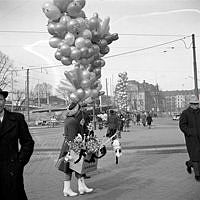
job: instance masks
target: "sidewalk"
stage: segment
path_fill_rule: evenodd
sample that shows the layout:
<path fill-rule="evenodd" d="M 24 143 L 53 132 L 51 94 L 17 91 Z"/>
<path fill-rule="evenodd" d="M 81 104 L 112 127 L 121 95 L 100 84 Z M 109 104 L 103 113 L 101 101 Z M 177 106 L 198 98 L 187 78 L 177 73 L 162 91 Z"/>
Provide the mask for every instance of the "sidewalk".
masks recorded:
<path fill-rule="evenodd" d="M 121 141 L 123 146 L 122 155 L 119 160 L 119 165 L 115 164 L 114 152 L 111 150 L 107 152 L 106 156 L 99 160 L 98 169 L 97 174 L 93 175 L 91 179 L 86 180 L 88 186 L 95 188 L 95 191 L 91 194 L 74 197 L 75 200 L 106 200 L 104 199 L 118 200 L 195 200 L 200 198 L 199 183 L 194 180 L 194 174 L 190 175 L 186 173 L 184 162 L 189 158 L 185 152 L 184 141 L 182 136 L 178 129 L 173 125 L 163 125 L 154 121 L 154 127 L 151 129 L 140 127 L 132 127 L 129 132 L 123 132 Z M 38 150 L 35 151 L 29 163 L 25 169 L 25 186 L 29 200 L 59 200 L 70 199 L 70 197 L 63 197 L 62 193 L 63 181 L 63 174 L 55 168 L 55 163 L 57 159 L 58 153 L 56 149 L 62 138 L 61 135 L 50 134 L 41 136 L 33 135 L 37 140 L 36 146 Z M 74 177 L 72 183 L 72 188 L 77 191 L 77 185 Z M 179 151 L 175 153 L 170 151 L 169 145 Z M 103 136 L 106 130 L 102 130 L 95 133 Z M 54 144 L 53 151 L 47 151 L 51 144 Z M 39 145 L 39 137 L 41 142 Z M 166 148 L 158 148 L 162 146 Z M 136 147 L 134 148 L 127 148 L 129 147 Z"/>

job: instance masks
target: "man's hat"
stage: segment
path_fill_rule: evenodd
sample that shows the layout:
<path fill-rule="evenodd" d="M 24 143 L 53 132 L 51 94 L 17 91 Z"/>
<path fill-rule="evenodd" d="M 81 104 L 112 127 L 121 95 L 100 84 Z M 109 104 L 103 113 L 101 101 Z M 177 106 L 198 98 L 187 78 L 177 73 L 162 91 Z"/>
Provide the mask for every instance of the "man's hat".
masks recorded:
<path fill-rule="evenodd" d="M 80 108 L 80 105 L 76 103 L 72 102 L 69 106 L 67 110 L 66 116 L 67 115 L 68 116 L 72 116 L 76 114 Z"/>
<path fill-rule="evenodd" d="M 191 96 L 190 100 L 189 101 L 190 104 L 199 104 L 200 102 L 196 96 Z"/>
<path fill-rule="evenodd" d="M 8 91 L 3 91 L 0 87 L 0 94 L 4 96 L 5 99 L 8 95 Z"/>

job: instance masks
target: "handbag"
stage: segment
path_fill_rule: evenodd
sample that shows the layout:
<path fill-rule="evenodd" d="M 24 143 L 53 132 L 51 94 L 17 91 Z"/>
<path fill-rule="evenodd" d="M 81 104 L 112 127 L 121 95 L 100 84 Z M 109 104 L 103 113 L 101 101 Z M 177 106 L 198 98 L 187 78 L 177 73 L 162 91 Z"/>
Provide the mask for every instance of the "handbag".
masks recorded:
<path fill-rule="evenodd" d="M 63 172 L 66 173 L 69 171 L 69 162 L 65 160 L 65 157 L 62 157 L 58 159 L 55 166 L 58 170 Z"/>

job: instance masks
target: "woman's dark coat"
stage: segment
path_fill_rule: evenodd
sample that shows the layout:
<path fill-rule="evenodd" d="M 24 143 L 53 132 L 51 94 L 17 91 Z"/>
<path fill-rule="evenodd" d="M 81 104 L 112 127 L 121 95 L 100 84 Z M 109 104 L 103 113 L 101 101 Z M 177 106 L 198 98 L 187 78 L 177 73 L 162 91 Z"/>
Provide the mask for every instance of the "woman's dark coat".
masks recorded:
<path fill-rule="evenodd" d="M 80 124 L 80 120 L 79 120 L 73 116 L 72 116 L 65 118 L 64 127 L 64 138 L 65 138 L 63 143 L 61 149 L 59 157 L 60 158 L 64 157 L 68 152 L 69 151 L 69 147 L 68 143 L 69 141 L 73 141 L 78 134 L 79 133 L 83 136 L 82 132 L 82 128 Z M 66 173 L 71 171 L 71 169 L 69 167 L 68 162 L 66 167 L 65 165 L 65 171 Z"/>
<path fill-rule="evenodd" d="M 24 119 L 23 115 L 19 113 L 10 112 L 5 110 L 3 121 L 0 127 L 0 199 L 5 200 L 27 200 L 27 198 L 24 190 L 23 175 L 23 171 L 24 167 L 28 162 L 33 152 L 34 142 L 30 134 L 27 124 Z M 18 143 L 20 145 L 20 149 L 19 147 Z"/>
<path fill-rule="evenodd" d="M 186 145 L 189 156 L 192 162 L 193 161 L 200 161 L 200 109 L 195 110 L 190 107 L 187 108 L 187 109 L 183 111 L 180 117 L 179 124 L 179 126 L 182 132 L 184 133 L 185 137 Z"/>

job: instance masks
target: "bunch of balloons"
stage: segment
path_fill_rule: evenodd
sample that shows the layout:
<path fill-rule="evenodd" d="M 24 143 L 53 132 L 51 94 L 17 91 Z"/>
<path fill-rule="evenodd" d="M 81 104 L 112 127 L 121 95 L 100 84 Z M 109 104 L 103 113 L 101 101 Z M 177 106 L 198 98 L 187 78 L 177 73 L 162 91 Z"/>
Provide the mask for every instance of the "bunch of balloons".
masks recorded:
<path fill-rule="evenodd" d="M 127 105 L 128 107 L 127 103 L 128 99 L 127 90 L 127 80 L 128 82 L 127 72 L 123 72 L 118 74 L 119 78 L 117 84 L 115 88 L 115 100 L 119 109 L 119 110 L 126 111 L 127 109 Z"/>
<path fill-rule="evenodd" d="M 48 19 L 48 23 L 47 27 L 48 31 L 52 36 L 49 41 L 50 46 L 56 49 L 55 58 L 60 61 L 64 65 L 68 66 L 74 63 L 76 63 L 82 70 L 86 70 L 95 74 L 96 79 L 99 79 L 101 76 L 101 68 L 105 65 L 105 61 L 102 57 L 110 52 L 109 44 L 118 39 L 118 34 L 116 33 L 111 34 L 109 31 L 110 27 L 109 23 L 110 21 L 110 17 L 106 17 L 104 20 L 100 19 L 98 13 L 94 13 L 91 18 L 87 18 L 85 13 L 83 9 L 86 3 L 86 0 L 53 0 L 53 2 L 45 2 L 42 7 L 44 13 Z"/>
<path fill-rule="evenodd" d="M 59 89 L 63 90 L 68 92 L 70 100 L 74 102 L 78 102 L 83 101 L 90 97 L 95 98 L 99 96 L 104 94 L 104 92 L 100 91 L 102 89 L 102 85 L 100 81 L 100 80 L 97 79 L 95 74 L 94 72 L 90 72 L 87 70 L 82 70 L 80 67 L 76 66 L 73 70 L 69 71 L 65 71 L 64 76 L 65 74 L 66 79 L 60 81 L 61 83 L 59 87 Z"/>

